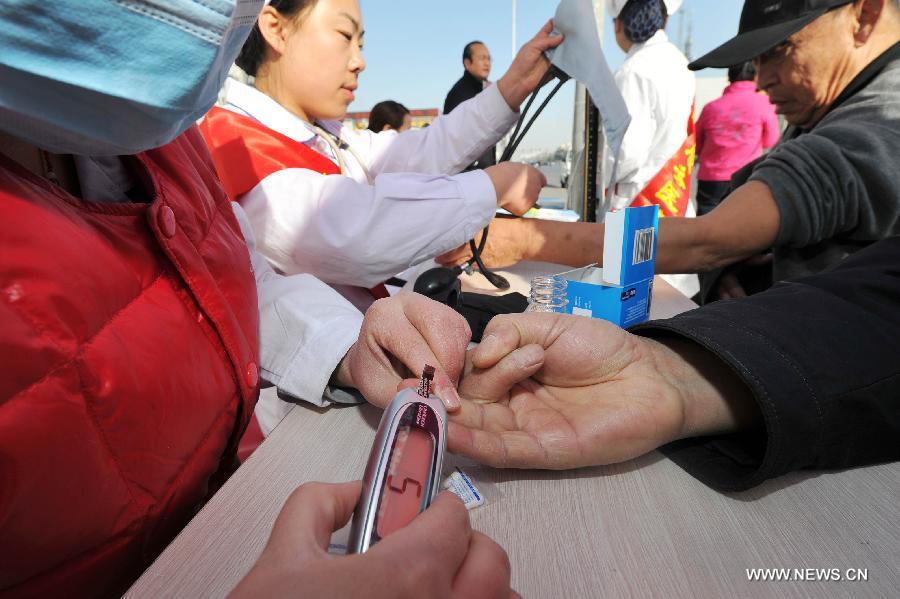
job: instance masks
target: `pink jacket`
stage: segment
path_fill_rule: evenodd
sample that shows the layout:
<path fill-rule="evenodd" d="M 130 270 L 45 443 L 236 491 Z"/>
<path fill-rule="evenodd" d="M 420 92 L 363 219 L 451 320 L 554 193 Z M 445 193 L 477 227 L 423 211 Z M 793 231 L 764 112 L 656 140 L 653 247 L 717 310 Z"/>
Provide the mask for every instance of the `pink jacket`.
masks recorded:
<path fill-rule="evenodd" d="M 762 154 L 763 149 L 773 147 L 780 137 L 780 133 L 774 107 L 765 95 L 756 92 L 756 83 L 750 81 L 739 81 L 728 86 L 721 97 L 705 106 L 696 125 L 697 155 L 700 163 L 698 179 L 706 181 L 728 181 L 733 173 Z"/>

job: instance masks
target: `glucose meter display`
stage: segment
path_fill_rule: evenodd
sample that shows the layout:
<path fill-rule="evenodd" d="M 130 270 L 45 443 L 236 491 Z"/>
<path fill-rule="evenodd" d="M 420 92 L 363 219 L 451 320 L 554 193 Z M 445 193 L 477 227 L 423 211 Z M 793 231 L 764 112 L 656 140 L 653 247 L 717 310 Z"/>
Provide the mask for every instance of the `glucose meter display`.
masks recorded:
<path fill-rule="evenodd" d="M 376 522 L 376 532 L 381 539 L 410 523 L 421 510 L 428 488 L 428 482 L 434 454 L 434 441 L 432 435 L 424 429 L 406 424 L 399 427 L 391 452 L 390 462 L 381 492 L 381 499 Z"/>

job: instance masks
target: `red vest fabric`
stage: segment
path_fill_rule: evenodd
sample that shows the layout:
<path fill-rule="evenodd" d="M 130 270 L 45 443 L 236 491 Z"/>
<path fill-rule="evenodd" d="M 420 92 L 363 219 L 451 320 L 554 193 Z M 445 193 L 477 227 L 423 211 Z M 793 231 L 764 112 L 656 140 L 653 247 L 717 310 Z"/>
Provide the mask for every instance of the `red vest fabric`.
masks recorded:
<path fill-rule="evenodd" d="M 692 108 L 688 121 L 686 140 L 678 150 L 645 187 L 631 205 L 636 207 L 654 205 L 660 206 L 660 217 L 685 217 L 691 194 L 692 177 L 696 156 L 696 142 L 694 108 Z"/>
<path fill-rule="evenodd" d="M 271 174 L 289 168 L 305 168 L 327 175 L 340 174 L 340 167 L 331 160 L 309 147 L 265 126 L 251 118 L 220 107 L 213 107 L 200 124 L 200 129 L 209 148 L 225 189 L 229 196 L 237 200 Z"/>
<path fill-rule="evenodd" d="M 236 445 L 251 415 L 258 395 L 258 314 L 255 282 L 246 245 L 200 134 L 193 128 L 169 145 L 134 156 L 131 165 L 152 197 L 151 203 L 94 203 L 78 200 L 0 156 L 0 238 L 4 257 L 0 268 L 0 597 L 97 597 L 121 594 L 167 545 L 235 466 Z"/>

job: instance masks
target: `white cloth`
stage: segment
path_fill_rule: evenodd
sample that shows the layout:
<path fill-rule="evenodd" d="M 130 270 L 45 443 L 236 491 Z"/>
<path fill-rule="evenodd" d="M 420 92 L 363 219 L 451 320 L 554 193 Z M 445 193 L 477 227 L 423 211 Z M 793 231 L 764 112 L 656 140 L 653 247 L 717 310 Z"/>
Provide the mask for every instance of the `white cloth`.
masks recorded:
<path fill-rule="evenodd" d="M 276 273 L 257 249 L 249 221 L 240 206 L 234 202 L 233 208 L 249 249 L 257 286 L 260 315 L 260 378 L 279 389 L 277 394 L 321 406 L 330 405 L 337 390 L 328 386 L 330 377 L 358 336 L 363 318 L 362 313 L 329 286 L 308 274 L 286 276 Z M 267 436 L 293 406 L 271 393 L 263 393 L 254 411 L 263 433 Z"/>
<path fill-rule="evenodd" d="M 678 48 L 670 42 L 665 31 L 661 30 L 644 43 L 633 45 L 614 77 L 628 107 L 632 119 L 621 146 L 616 181 L 605 181 L 613 190 L 610 209 L 620 209 L 630 204 L 682 145 L 685 141 L 688 121 L 696 95 L 696 83 L 694 75 L 687 67 L 688 61 Z M 699 292 L 699 282 L 695 274 L 664 275 L 665 279 L 689 298 Z M 606 168 L 607 178 L 612 177 L 615 157 L 610 152 L 607 156 Z M 685 217 L 692 217 L 696 215 L 693 203 L 689 202 Z"/>
<path fill-rule="evenodd" d="M 370 287 L 411 266 L 466 243 L 495 216 L 496 194 L 488 176 L 480 171 L 457 174 L 503 136 L 513 125 L 519 113 L 512 111 L 494 85 L 448 114 L 438 117 L 429 128 L 410 130 L 398 135 L 395 131 L 376 133 L 344 127 L 337 121 L 319 122 L 319 126 L 337 136 L 354 150 L 341 150 L 348 169 L 346 176 L 326 176 L 307 169 L 287 169 L 271 174 L 240 199 L 252 227 L 260 250 L 279 271 L 289 274 L 310 273 L 329 283 Z M 333 151 L 305 122 L 256 89 L 230 79 L 225 90 L 225 108 L 251 117 L 268 127 L 330 156 Z M 375 181 L 368 185 L 366 168 Z"/>
<path fill-rule="evenodd" d="M 615 151 L 619 150 L 631 118 L 625 101 L 618 89 L 605 57 L 598 34 L 593 5 L 589 0 L 561 0 L 553 19 L 554 32 L 565 35 L 564 41 L 557 48 L 546 51 L 553 64 L 585 86 L 600 114 L 608 146 Z"/>

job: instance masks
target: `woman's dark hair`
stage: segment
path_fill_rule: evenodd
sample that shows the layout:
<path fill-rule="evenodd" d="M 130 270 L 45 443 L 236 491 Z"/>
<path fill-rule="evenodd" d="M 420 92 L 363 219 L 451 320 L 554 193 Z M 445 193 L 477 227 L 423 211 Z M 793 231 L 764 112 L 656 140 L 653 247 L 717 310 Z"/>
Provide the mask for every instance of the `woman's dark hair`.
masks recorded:
<path fill-rule="evenodd" d="M 625 35 L 634 43 L 641 43 L 650 39 L 656 32 L 665 27 L 668 14 L 663 0 L 629 0 L 621 11 L 618 18 L 623 22 Z"/>
<path fill-rule="evenodd" d="M 733 66 L 728 69 L 728 77 L 730 82 L 732 83 L 740 81 L 753 81 L 757 74 L 756 69 L 752 61 L 748 61 L 743 63 Z"/>
<path fill-rule="evenodd" d="M 388 100 L 380 102 L 373 107 L 368 120 L 368 129 L 377 133 L 383 131 L 386 124 L 395 130 L 399 130 L 403 124 L 405 115 L 411 112 L 403 105 L 395 101 Z"/>
<path fill-rule="evenodd" d="M 265 56 L 266 42 L 261 33 L 257 22 L 254 26 L 249 36 L 245 42 L 235 63 L 250 76 L 255 76 Z M 269 5 L 288 18 L 296 17 L 303 11 L 314 6 L 317 0 L 271 0 Z"/>

